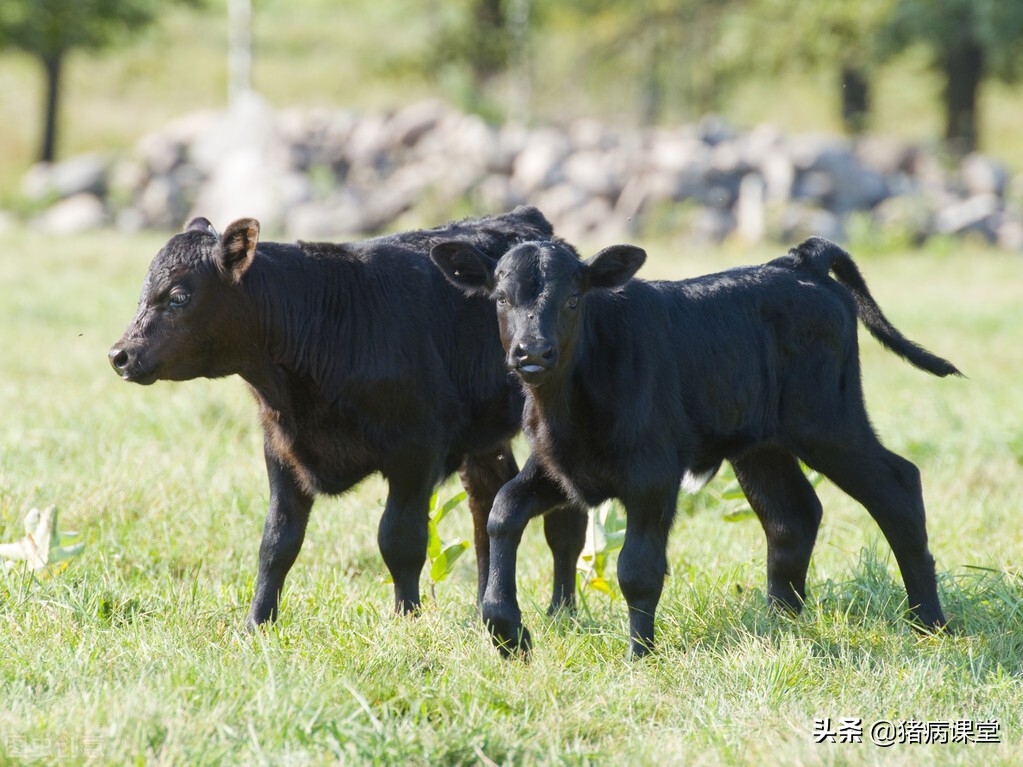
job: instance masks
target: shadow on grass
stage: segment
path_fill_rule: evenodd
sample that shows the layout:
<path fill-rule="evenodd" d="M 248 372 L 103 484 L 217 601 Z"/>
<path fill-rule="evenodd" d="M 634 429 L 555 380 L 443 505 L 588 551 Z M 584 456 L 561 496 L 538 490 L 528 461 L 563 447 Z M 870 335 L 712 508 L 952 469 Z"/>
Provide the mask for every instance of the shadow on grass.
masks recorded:
<path fill-rule="evenodd" d="M 951 666 L 962 666 L 975 680 L 1004 674 L 1023 678 L 1023 571 L 968 567 L 958 572 L 939 573 L 939 593 L 950 624 L 947 631 L 932 635 L 915 629 L 909 618 L 904 587 L 888 553 L 877 547 L 864 547 L 849 579 L 810 583 L 808 602 L 799 616 L 772 609 L 763 590 L 746 586 L 750 575 L 741 568 L 703 583 L 699 573 L 689 573 L 691 585 L 669 584 L 657 614 L 658 645 L 668 650 L 730 652 L 754 642 L 776 645 L 792 640 L 809 642 L 813 655 L 840 663 L 868 663 L 882 648 L 935 653 Z M 626 642 L 626 605 L 622 599 L 581 608 L 574 617 L 557 619 L 554 628 L 559 633 L 577 632 L 593 638 L 604 637 Z"/>

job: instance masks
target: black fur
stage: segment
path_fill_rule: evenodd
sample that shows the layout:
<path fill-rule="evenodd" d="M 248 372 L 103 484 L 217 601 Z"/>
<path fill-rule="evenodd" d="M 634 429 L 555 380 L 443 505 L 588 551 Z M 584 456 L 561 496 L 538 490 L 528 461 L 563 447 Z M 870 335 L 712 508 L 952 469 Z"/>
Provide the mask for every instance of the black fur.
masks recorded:
<path fill-rule="evenodd" d="M 491 569 L 482 610 L 499 647 L 529 647 L 514 589 L 516 546 L 527 520 L 568 501 L 595 505 L 609 498 L 620 498 L 628 511 L 628 531 L 619 562 L 619 581 L 630 608 L 631 651 L 639 656 L 652 648 L 654 615 L 667 569 L 665 550 L 681 484 L 695 490 L 728 459 L 765 530 L 768 544 L 768 589 L 772 602 L 798 612 L 805 597 L 806 574 L 821 515 L 821 505 L 797 463 L 801 459 L 866 506 L 892 546 L 904 577 L 911 609 L 922 625 L 939 628 L 945 621 L 937 596 L 934 566 L 928 547 L 917 467 L 881 446 L 868 420 L 861 387 L 856 316 L 887 347 L 934 375 L 959 374 L 954 366 L 907 340 L 885 319 L 848 254 L 830 242 L 815 237 L 773 262 L 677 282 L 631 280 L 646 254 L 630 246 L 609 247 L 585 263 L 563 243 L 519 244 L 497 262 L 466 244 L 435 249 L 432 256 L 451 281 L 471 293 L 484 288 L 496 302 L 507 365 L 521 376 L 526 396 L 524 426 L 534 451 L 519 475 L 499 492 L 490 519 Z M 450 265 L 473 258 L 477 265 L 454 272 Z"/>
<path fill-rule="evenodd" d="M 394 580 L 396 609 L 404 613 L 420 605 L 419 578 L 426 556 L 428 499 L 439 480 L 459 469 L 474 518 L 480 598 L 487 582 L 489 548 L 485 524 L 496 491 L 518 471 L 509 443 L 519 428 L 523 396 L 506 372 L 493 311 L 485 298 L 466 298 L 449 284 L 426 256 L 432 245 L 456 238 L 497 256 L 521 241 L 553 236 L 550 225 L 536 208 L 520 208 L 510 213 L 355 243 L 258 243 L 258 222 L 248 218 L 233 223 L 219 236 L 205 219 L 195 219 L 157 254 L 146 277 L 136 317 L 109 356 L 116 371 L 126 380 L 143 383 L 238 374 L 252 386 L 262 420 L 271 497 L 261 548 L 256 590 L 248 620 L 253 626 L 275 618 L 283 581 L 300 550 L 309 513 L 316 494 L 340 494 L 373 472 L 383 473 L 390 487 L 379 531 L 379 546 Z M 559 543 L 552 609 L 573 604 L 575 580 L 566 581 L 564 559 L 573 565 L 583 544 L 582 533 Z M 577 519 L 584 513 L 573 508 L 562 513 Z"/>

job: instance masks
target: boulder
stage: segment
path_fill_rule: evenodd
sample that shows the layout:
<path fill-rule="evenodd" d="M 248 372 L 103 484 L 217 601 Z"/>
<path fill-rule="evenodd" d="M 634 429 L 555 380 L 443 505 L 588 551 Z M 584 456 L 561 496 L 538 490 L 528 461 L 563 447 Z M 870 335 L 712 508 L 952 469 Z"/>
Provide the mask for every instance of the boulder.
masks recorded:
<path fill-rule="evenodd" d="M 35 220 L 35 227 L 48 233 L 65 235 L 76 234 L 102 227 L 107 223 L 106 211 L 100 198 L 91 193 L 81 192 L 61 200 L 49 208 Z"/>

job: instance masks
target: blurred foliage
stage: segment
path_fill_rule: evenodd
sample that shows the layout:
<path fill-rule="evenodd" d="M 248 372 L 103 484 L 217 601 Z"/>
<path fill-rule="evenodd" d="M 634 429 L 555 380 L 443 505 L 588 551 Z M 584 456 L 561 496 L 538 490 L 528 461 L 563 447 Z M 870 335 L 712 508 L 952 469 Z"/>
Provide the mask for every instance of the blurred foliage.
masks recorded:
<path fill-rule="evenodd" d="M 721 94 L 730 86 L 719 63 L 721 59 L 720 41 L 722 29 L 729 17 L 744 5 L 737 0 L 635 0 L 629 3 L 620 3 L 613 0 L 574 0 L 558 3 L 548 1 L 552 20 L 563 32 L 568 27 L 586 30 L 580 65 L 582 70 L 601 72 L 601 77 L 630 75 L 639 98 L 638 108 L 643 123 L 657 123 L 668 115 L 668 101 L 681 102 L 695 118 L 719 107 Z"/>
<path fill-rule="evenodd" d="M 944 81 L 945 137 L 953 148 L 968 152 L 976 147 L 978 134 L 977 107 L 982 81 L 995 77 L 1010 82 L 1018 80 L 1023 72 L 1023 4 L 1017 0 L 898 0 L 889 21 L 876 32 L 880 45 L 890 56 L 918 44 L 928 49 L 932 67 L 941 73 Z"/>
<path fill-rule="evenodd" d="M 439 32 L 427 47 L 427 66 L 445 68 L 460 85 L 455 91 L 463 106 L 490 115 L 498 113 L 505 91 L 529 92 L 528 79 L 568 48 L 573 51 L 572 80 L 567 90 L 619 90 L 628 93 L 641 124 L 655 124 L 675 118 L 694 119 L 722 108 L 728 96 L 754 75 L 820 71 L 830 72 L 843 123 L 851 133 L 865 129 L 870 117 L 873 83 L 885 61 L 917 46 L 929 50 L 931 68 L 942 78 L 945 137 L 954 149 L 969 150 L 977 145 L 976 105 L 983 82 L 993 77 L 1012 83 L 1023 71 L 1023 4 L 1014 0 L 867 0 L 851 4 L 842 0 L 636 0 L 627 4 L 606 0 L 463 0 L 433 9 Z M 533 51 L 531 66 L 514 68 L 517 47 L 528 59 Z"/>
<path fill-rule="evenodd" d="M 434 0 L 416 5 L 394 0 L 351 0 L 341 13 L 331 0 L 258 0 L 253 13 L 254 84 L 274 105 L 340 105 L 363 109 L 385 109 L 438 95 L 491 120 L 562 121 L 588 115 L 613 124 L 663 125 L 694 121 L 713 111 L 742 126 L 770 120 L 784 130 L 873 130 L 922 141 L 965 132 L 968 147 L 979 133 L 987 150 L 995 140 L 1017 152 L 1017 109 L 1003 107 L 1014 95 L 1004 86 L 1023 75 L 1023 4 L 1014 0 L 867 0 L 633 0 Z M 119 147 L 183 111 L 221 106 L 226 83 L 227 0 L 203 0 L 201 14 L 186 8 L 197 0 L 164 4 L 151 0 L 0 0 L 0 47 L 26 51 L 41 62 L 39 51 L 78 51 L 117 50 L 106 57 L 74 56 L 63 94 L 76 117 L 65 151 Z M 33 119 L 13 121 L 10 116 L 34 111 L 34 100 L 22 91 L 40 88 L 13 55 L 0 77 L 8 125 L 0 133 L 0 187 L 22 171 L 2 168 L 27 164 L 28 144 L 40 131 Z M 966 70 L 948 59 L 956 39 L 979 40 L 984 64 L 975 85 L 982 93 L 977 108 L 968 94 L 966 117 L 945 117 L 949 74 Z"/>
<path fill-rule="evenodd" d="M 57 128 L 56 119 L 60 92 L 63 63 L 68 53 L 75 49 L 97 50 L 127 39 L 131 33 L 153 22 L 158 14 L 168 4 L 160 0 L 3 0 L 0 4 L 0 46 L 20 49 L 38 60 L 46 74 L 46 114 L 38 159 L 48 162 L 54 160 Z M 202 0 L 175 0 L 195 6 Z"/>

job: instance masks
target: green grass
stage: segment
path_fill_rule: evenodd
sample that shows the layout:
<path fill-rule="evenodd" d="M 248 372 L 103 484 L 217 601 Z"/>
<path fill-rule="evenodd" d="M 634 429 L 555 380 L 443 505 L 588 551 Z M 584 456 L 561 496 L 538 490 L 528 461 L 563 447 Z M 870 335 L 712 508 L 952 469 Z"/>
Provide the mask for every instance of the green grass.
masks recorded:
<path fill-rule="evenodd" d="M 116 380 L 104 353 L 130 319 L 142 274 L 162 238 L 101 233 L 69 240 L 18 231 L 7 235 L 0 304 L 0 541 L 20 538 L 23 514 L 33 506 L 58 505 L 63 528 L 82 530 L 87 549 L 65 572 L 47 580 L 0 574 L 0 764 L 708 764 L 1015 764 L 1023 738 L 1023 527 L 1018 514 L 1023 488 L 1023 412 L 1019 407 L 1018 363 L 1023 334 L 1019 259 L 983 251 L 858 256 L 872 289 L 899 328 L 961 366 L 969 379 L 940 381 L 914 370 L 863 337 L 865 377 L 873 418 L 888 446 L 914 460 L 922 470 L 943 600 L 958 634 L 921 637 L 899 619 L 904 592 L 888 548 L 866 513 L 825 483 L 819 488 L 827 510 L 810 573 L 810 603 L 800 619 L 775 615 L 765 606 L 765 540 L 756 522 L 725 523 L 711 491 L 683 502 L 669 552 L 671 570 L 658 616 L 658 653 L 643 662 L 628 662 L 625 606 L 594 591 L 577 618 L 545 618 L 551 567 L 538 524 L 529 528 L 521 552 L 520 601 L 537 645 L 530 663 L 501 660 L 474 615 L 474 565 L 466 555 L 416 620 L 391 615 L 392 592 L 374 538 L 385 485 L 373 478 L 345 497 L 318 501 L 302 554 L 289 579 L 280 622 L 263 636 L 240 631 L 250 598 L 267 493 L 254 403 L 237 379 L 132 387 Z M 932 721 L 998 719 L 999 745 L 814 745 L 815 717 Z M 649 275 L 683 276 L 772 255 L 728 250 L 700 255 L 654 246 Z M 470 537 L 469 514 L 460 508 L 444 519 L 445 535 Z"/>

